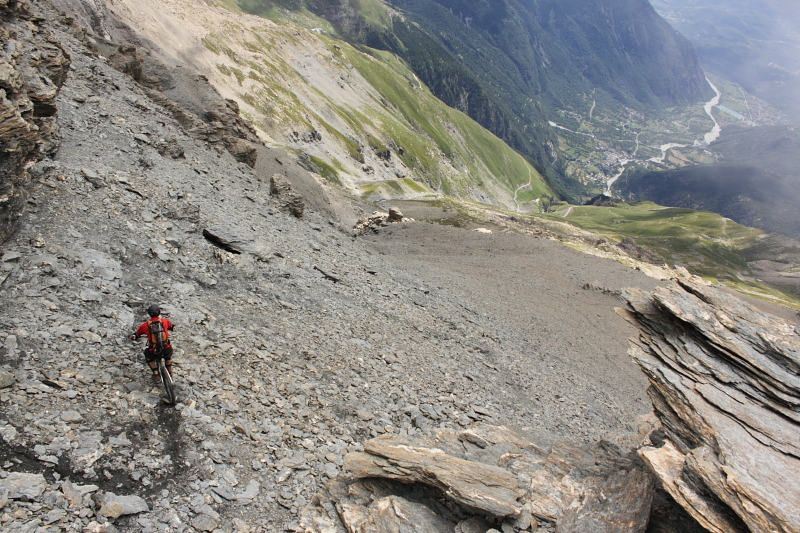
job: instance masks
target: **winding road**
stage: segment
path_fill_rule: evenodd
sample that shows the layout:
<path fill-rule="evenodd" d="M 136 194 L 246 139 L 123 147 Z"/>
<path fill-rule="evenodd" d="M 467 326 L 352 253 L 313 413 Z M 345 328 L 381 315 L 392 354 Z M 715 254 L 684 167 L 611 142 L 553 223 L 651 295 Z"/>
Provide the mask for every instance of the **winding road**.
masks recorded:
<path fill-rule="evenodd" d="M 661 152 L 661 157 L 655 157 L 644 160 L 638 159 L 636 156 L 640 146 L 639 139 L 640 132 L 633 132 L 636 134 L 635 141 L 635 149 L 631 154 L 629 159 L 620 159 L 618 162 L 620 166 L 619 172 L 612 176 L 607 178 L 604 193 L 610 197 L 612 194 L 612 186 L 621 176 L 624 172 L 627 165 L 632 162 L 651 162 L 663 164 L 667 156 L 667 152 L 674 148 L 684 148 L 690 145 L 679 143 L 670 143 L 664 144 L 658 147 Z M 721 97 L 721 93 L 715 85 L 706 77 L 707 84 L 714 90 L 715 95 L 712 99 L 705 103 L 703 109 L 713 122 L 714 125 L 710 131 L 704 135 L 702 140 L 695 140 L 694 146 L 706 146 L 715 141 L 719 136 L 721 132 L 721 127 L 713 115 L 713 108 L 720 104 Z M 562 126 L 552 121 L 547 121 L 551 127 L 566 131 L 571 133 L 596 139 L 596 135 L 592 134 L 575 131 Z M 590 114 L 590 121 L 594 110 L 594 102 Z M 517 195 L 515 190 L 514 200 L 516 204 Z M 516 190 L 518 191 L 524 187 L 524 185 Z"/>

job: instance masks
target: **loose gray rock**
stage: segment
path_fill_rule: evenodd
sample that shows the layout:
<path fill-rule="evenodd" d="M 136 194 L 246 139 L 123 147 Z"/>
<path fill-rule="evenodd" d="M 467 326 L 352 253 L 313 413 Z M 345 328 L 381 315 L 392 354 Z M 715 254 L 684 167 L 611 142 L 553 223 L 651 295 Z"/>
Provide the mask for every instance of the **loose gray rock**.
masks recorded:
<path fill-rule="evenodd" d="M 90 183 L 96 188 L 101 188 L 106 184 L 105 179 L 101 176 L 95 171 L 91 169 L 86 168 L 82 168 L 81 173 L 86 180 Z"/>
<path fill-rule="evenodd" d="M 261 261 L 267 261 L 271 258 L 271 253 L 267 246 L 262 242 L 251 232 L 232 224 L 223 223 L 211 226 L 203 230 L 203 236 L 215 245 L 227 251 L 238 254 L 249 254 Z"/>
<path fill-rule="evenodd" d="M 219 519 L 211 516 L 207 514 L 197 514 L 191 521 L 191 526 L 200 531 L 205 531 L 209 532 L 215 530 L 219 524 Z"/>
<path fill-rule="evenodd" d="M 124 515 L 135 514 L 150 511 L 149 507 L 145 501 L 140 497 L 135 495 L 123 496 L 119 496 L 111 492 L 107 492 L 94 497 L 101 505 L 98 514 L 110 518 L 117 518 Z"/>
<path fill-rule="evenodd" d="M 72 410 L 62 411 L 60 418 L 66 422 L 77 422 L 83 419 L 82 415 L 77 411 Z"/>
<path fill-rule="evenodd" d="M 47 486 L 47 484 L 42 474 L 35 474 L 12 472 L 4 479 L 0 479 L 0 491 L 7 491 L 7 499 L 18 499 L 25 498 L 29 500 L 33 500 L 39 497 Z"/>
<path fill-rule="evenodd" d="M 10 372 L 4 370 L 0 370 L 0 389 L 11 387 L 16 381 L 14 375 Z"/>

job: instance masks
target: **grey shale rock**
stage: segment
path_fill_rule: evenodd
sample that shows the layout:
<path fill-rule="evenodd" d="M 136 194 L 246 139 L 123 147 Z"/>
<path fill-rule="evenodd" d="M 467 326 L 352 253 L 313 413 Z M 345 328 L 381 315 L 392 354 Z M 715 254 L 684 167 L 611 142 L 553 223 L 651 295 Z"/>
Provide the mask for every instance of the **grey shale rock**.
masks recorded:
<path fill-rule="evenodd" d="M 16 381 L 14 374 L 5 370 L 0 370 L 0 389 L 11 387 Z"/>
<path fill-rule="evenodd" d="M 212 531 L 216 529 L 219 524 L 219 518 L 212 516 L 208 514 L 201 513 L 196 515 L 191 521 L 191 526 L 200 531 Z"/>
<path fill-rule="evenodd" d="M 230 223 L 222 223 L 210 226 L 203 230 L 203 236 L 208 240 L 217 246 L 235 254 L 249 254 L 261 261 L 268 261 L 272 254 L 266 245 L 258 239 L 256 235 L 249 231 Z"/>
<path fill-rule="evenodd" d="M 149 507 L 143 498 L 135 495 L 119 496 L 111 492 L 97 493 L 94 497 L 95 501 L 101 506 L 97 513 L 102 516 L 114 519 L 124 515 L 136 514 L 150 511 Z"/>
<path fill-rule="evenodd" d="M 698 279 L 680 280 L 651 294 L 633 288 L 622 293 L 629 307 L 619 312 L 641 327 L 640 337 L 631 340 L 630 353 L 650 379 L 649 393 L 669 443 L 661 448 L 645 447 L 640 453 L 677 501 L 708 530 L 720 533 L 738 531 L 800 533 L 800 358 L 800 338 L 794 325 L 764 313 Z"/>
<path fill-rule="evenodd" d="M 305 210 L 305 204 L 303 198 L 293 190 L 290 182 L 284 177 L 279 174 L 275 174 L 270 179 L 270 194 L 277 199 L 282 210 L 298 218 L 302 217 Z"/>
<path fill-rule="evenodd" d="M 106 179 L 94 170 L 86 168 L 82 168 L 81 173 L 86 180 L 90 183 L 96 188 L 103 187 L 106 183 Z"/>
<path fill-rule="evenodd" d="M 39 497 L 45 489 L 47 484 L 44 478 L 41 474 L 35 474 L 12 472 L 4 479 L 0 479 L 0 491 L 7 491 L 7 499 L 16 499 L 25 498 L 29 500 L 33 500 Z"/>
<path fill-rule="evenodd" d="M 499 517 L 516 516 L 523 510 L 517 500 L 521 496 L 517 489 L 517 478 L 511 472 L 498 467 L 452 457 L 439 449 L 415 446 L 408 441 L 390 435 L 367 441 L 364 446 L 365 451 L 348 454 L 345 460 L 345 470 L 357 478 L 378 477 L 400 480 L 407 483 L 418 482 L 433 486 L 442 490 L 451 498 L 460 504 L 482 510 Z"/>

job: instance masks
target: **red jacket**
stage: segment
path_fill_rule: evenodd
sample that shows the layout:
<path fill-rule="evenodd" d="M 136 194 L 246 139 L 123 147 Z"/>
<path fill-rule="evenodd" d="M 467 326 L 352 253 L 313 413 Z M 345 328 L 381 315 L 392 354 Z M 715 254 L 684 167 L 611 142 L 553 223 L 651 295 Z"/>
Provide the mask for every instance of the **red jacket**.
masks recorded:
<path fill-rule="evenodd" d="M 169 338 L 169 331 L 173 329 L 173 324 L 167 319 L 162 318 L 158 317 L 155 317 L 150 320 L 141 324 L 137 330 L 135 334 L 137 337 L 142 336 L 148 336 L 148 346 L 152 346 L 153 342 L 149 337 L 149 323 L 155 320 L 160 320 L 164 328 L 167 339 Z M 164 348 L 171 348 L 171 343 L 167 340 L 167 346 Z"/>

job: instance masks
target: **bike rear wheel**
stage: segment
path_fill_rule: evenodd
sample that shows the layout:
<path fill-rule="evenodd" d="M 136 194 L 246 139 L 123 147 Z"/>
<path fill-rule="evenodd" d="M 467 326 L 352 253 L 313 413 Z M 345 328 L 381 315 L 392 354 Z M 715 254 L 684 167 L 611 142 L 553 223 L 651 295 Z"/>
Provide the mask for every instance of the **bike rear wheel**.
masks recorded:
<path fill-rule="evenodd" d="M 176 396 L 174 390 L 174 384 L 172 378 L 170 374 L 167 370 L 163 358 L 160 358 L 158 364 L 159 373 L 161 377 L 162 383 L 164 386 L 168 403 L 172 404 L 176 404 Z"/>

